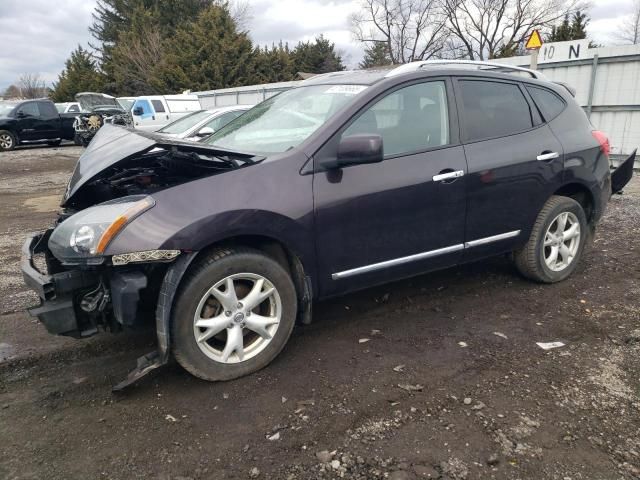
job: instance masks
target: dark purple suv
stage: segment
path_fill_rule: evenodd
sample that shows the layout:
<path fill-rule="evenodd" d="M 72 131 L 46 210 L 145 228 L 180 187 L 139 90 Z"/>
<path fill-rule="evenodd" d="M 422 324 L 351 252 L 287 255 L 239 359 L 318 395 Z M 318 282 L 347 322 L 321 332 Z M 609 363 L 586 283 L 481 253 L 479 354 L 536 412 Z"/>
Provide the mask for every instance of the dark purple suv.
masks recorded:
<path fill-rule="evenodd" d="M 565 280 L 575 269 L 612 192 L 612 178 L 618 190 L 628 181 L 628 167 L 610 174 L 607 138 L 593 127 L 566 87 L 546 80 L 537 72 L 492 64 L 468 62 L 418 62 L 388 70 L 335 73 L 317 76 L 252 108 L 201 143 L 180 142 L 151 134 L 105 125 L 80 158 L 65 193 L 57 225 L 28 239 L 23 248 L 24 280 L 42 297 L 41 305 L 31 309 L 51 333 L 85 337 L 105 328 L 133 327 L 150 318 L 155 319 L 159 350 L 144 357 L 118 389 L 167 361 L 170 353 L 191 373 L 206 380 L 229 380 L 265 367 L 282 350 L 297 322 L 311 322 L 312 301 L 493 255 L 512 253 L 517 270 L 532 280 L 549 283 Z M 35 268 L 37 255 L 45 258 L 47 270 Z"/>

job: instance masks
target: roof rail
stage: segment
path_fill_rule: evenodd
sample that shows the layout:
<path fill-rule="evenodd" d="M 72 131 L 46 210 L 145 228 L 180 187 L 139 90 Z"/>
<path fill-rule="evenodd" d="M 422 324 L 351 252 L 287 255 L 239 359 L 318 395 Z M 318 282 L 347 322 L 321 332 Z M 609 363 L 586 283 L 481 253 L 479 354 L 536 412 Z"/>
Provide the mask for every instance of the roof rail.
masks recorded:
<path fill-rule="evenodd" d="M 388 72 L 384 77 L 391 77 L 410 72 L 416 71 L 426 67 L 433 66 L 462 65 L 472 67 L 477 67 L 477 69 L 491 69 L 503 71 L 509 71 L 524 72 L 530 74 L 532 78 L 543 80 L 549 80 L 541 72 L 521 67 L 486 61 L 462 60 L 426 60 L 422 61 L 415 61 L 401 65 Z"/>

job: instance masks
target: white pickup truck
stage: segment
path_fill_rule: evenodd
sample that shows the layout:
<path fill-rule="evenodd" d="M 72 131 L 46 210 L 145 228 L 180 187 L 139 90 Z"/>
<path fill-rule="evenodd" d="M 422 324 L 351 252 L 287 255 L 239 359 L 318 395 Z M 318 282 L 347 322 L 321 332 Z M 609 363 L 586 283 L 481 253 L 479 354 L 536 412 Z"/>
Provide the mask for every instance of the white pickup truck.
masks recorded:
<path fill-rule="evenodd" d="M 181 95 L 169 95 L 141 96 L 136 98 L 131 110 L 134 128 L 149 131 L 154 131 L 172 122 L 185 115 L 202 109 L 198 97 L 194 95 L 179 94 Z"/>

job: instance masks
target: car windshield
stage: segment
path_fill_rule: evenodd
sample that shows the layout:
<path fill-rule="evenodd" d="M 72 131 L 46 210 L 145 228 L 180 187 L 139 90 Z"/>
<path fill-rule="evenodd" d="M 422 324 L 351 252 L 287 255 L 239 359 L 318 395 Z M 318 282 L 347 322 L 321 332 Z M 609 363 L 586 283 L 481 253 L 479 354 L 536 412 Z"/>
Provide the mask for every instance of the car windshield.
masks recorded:
<path fill-rule="evenodd" d="M 7 102 L 0 102 L 0 116 L 6 116 L 15 108 L 16 104 L 17 103 Z"/>
<path fill-rule="evenodd" d="M 180 134 L 190 129 L 213 114 L 203 109 L 202 111 L 198 111 L 182 117 L 157 131 L 160 133 L 171 134 Z"/>
<path fill-rule="evenodd" d="M 131 99 L 118 98 L 117 101 L 120 105 L 126 112 L 130 111 L 132 107 L 135 100 Z"/>
<path fill-rule="evenodd" d="M 235 119 L 208 138 L 205 142 L 224 149 L 262 154 L 279 153 L 284 152 L 302 143 L 324 123 L 338 111 L 354 99 L 356 95 L 368 87 L 360 85 L 316 85 L 292 89 L 270 98 Z"/>

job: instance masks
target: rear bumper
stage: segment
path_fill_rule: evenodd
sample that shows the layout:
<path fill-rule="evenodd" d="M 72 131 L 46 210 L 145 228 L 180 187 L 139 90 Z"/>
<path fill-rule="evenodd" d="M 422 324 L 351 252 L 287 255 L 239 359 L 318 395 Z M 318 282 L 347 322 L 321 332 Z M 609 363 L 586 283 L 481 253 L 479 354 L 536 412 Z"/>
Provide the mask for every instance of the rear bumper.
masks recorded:
<path fill-rule="evenodd" d="M 37 317 L 45 326 L 50 333 L 54 334 L 81 337 L 95 332 L 95 329 L 83 329 L 78 321 L 78 316 L 74 304 L 74 292 L 93 287 L 100 283 L 100 275 L 98 271 L 82 270 L 61 270 L 56 273 L 43 273 L 39 270 L 34 261 L 34 255 L 44 254 L 47 265 L 49 271 L 55 271 L 54 260 L 48 250 L 47 243 L 52 230 L 50 229 L 44 232 L 30 235 L 26 240 L 22 248 L 21 267 L 25 283 L 40 296 L 40 305 L 27 310 L 31 315 Z"/>

